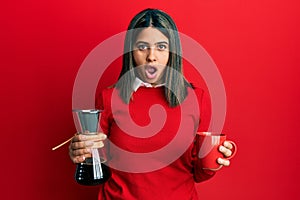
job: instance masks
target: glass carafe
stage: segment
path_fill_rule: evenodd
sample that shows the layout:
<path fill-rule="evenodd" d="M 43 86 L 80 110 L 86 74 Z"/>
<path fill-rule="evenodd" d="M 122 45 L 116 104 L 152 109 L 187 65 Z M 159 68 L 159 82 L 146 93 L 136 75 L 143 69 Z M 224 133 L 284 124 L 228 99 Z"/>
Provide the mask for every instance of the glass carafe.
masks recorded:
<path fill-rule="evenodd" d="M 86 158 L 84 162 L 77 164 L 76 168 L 75 177 L 76 182 L 80 184 L 89 186 L 101 184 L 107 181 L 111 177 L 111 172 L 109 168 L 105 163 L 107 161 L 104 147 L 98 148 L 96 147 L 91 149 L 91 153 L 92 157 Z M 73 114 L 76 127 L 79 134 L 83 134 L 87 136 L 87 137 L 97 133 L 99 130 L 99 120 L 102 110 L 89 109 L 91 110 L 73 110 Z"/>

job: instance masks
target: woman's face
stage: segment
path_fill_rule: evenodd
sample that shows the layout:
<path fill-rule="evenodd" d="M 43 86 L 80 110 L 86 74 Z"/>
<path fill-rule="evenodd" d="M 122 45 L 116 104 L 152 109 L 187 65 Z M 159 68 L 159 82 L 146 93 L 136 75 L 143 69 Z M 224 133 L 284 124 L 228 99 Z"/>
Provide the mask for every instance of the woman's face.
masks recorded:
<path fill-rule="evenodd" d="M 157 29 L 152 27 L 149 27 L 142 30 L 138 35 L 134 44 L 133 56 L 136 66 L 136 74 L 142 81 L 147 82 L 153 84 L 159 84 L 163 83 L 163 78 L 168 61 L 169 57 L 169 41 L 167 37 Z"/>

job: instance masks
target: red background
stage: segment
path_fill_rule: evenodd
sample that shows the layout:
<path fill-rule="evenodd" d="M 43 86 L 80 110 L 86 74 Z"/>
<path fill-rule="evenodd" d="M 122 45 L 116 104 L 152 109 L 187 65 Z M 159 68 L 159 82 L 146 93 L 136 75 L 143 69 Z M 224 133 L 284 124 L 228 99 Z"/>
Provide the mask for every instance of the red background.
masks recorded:
<path fill-rule="evenodd" d="M 300 123 L 299 118 L 300 107 L 299 102 L 300 93 L 299 64 L 299 0 L 272 1 L 260 0 L 245 1 L 239 0 L 155 0 L 151 1 L 139 0 L 120 0 L 102 1 L 98 0 L 74 1 L 30 1 L 10 1 L 10 3 L 1 3 L 1 80 L 1 149 L 2 153 L 1 172 L 1 199 L 42 199 L 46 200 L 81 199 L 85 198 L 96 199 L 97 188 L 82 187 L 76 184 L 73 179 L 75 167 L 68 158 L 67 146 L 52 152 L 51 148 L 71 136 L 75 131 L 71 112 L 73 84 L 78 70 L 83 60 L 94 47 L 111 36 L 125 30 L 131 18 L 139 11 L 148 7 L 154 7 L 162 9 L 169 13 L 176 21 L 180 31 L 197 40 L 209 53 L 217 65 L 224 81 L 227 97 L 227 115 L 224 129 L 238 145 L 238 153 L 232 161 L 232 166 L 221 170 L 214 178 L 198 186 L 201 199 L 218 199 L 227 198 L 232 200 L 269 199 L 299 199 L 300 160 L 298 144 Z"/>

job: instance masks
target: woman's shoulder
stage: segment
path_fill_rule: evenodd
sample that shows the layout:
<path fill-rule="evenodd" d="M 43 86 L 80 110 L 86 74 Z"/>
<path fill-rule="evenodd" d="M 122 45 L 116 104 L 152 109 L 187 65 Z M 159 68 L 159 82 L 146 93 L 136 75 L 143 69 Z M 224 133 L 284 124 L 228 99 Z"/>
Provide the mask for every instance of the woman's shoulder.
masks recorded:
<path fill-rule="evenodd" d="M 113 84 L 112 86 L 110 86 L 103 88 L 97 92 L 96 97 L 96 106 L 97 108 L 101 108 L 105 105 L 109 103 L 107 102 L 110 102 L 110 99 L 112 95 L 114 88 L 115 88 Z"/>

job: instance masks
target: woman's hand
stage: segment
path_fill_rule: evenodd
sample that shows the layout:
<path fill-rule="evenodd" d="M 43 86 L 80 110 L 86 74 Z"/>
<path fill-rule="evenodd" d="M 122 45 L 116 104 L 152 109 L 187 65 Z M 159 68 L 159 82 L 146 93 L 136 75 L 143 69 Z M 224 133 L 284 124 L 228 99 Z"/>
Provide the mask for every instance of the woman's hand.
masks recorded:
<path fill-rule="evenodd" d="M 230 142 L 226 141 L 222 144 L 224 145 L 220 145 L 219 150 L 223 155 L 224 155 L 225 159 L 221 158 L 218 158 L 217 161 L 220 165 L 227 166 L 231 165 L 230 164 L 230 162 L 227 158 L 226 160 L 226 157 L 230 157 L 232 154 L 233 145 Z"/>
<path fill-rule="evenodd" d="M 100 148 L 104 146 L 104 145 L 103 141 L 106 139 L 106 135 L 103 133 L 99 133 L 95 134 L 87 135 L 82 134 L 78 134 L 73 137 L 69 146 L 69 154 L 70 158 L 73 162 L 74 163 L 79 163 L 83 162 L 86 158 L 91 157 L 91 148 Z"/>

